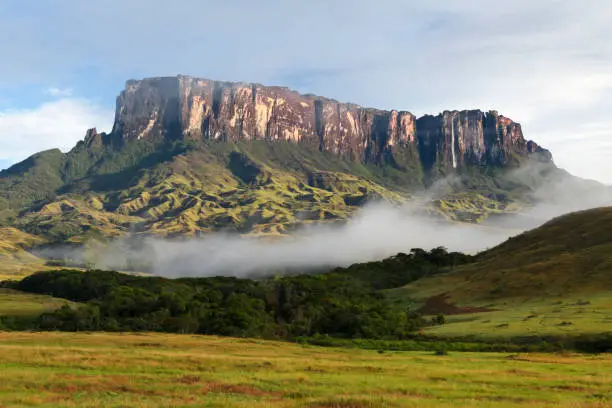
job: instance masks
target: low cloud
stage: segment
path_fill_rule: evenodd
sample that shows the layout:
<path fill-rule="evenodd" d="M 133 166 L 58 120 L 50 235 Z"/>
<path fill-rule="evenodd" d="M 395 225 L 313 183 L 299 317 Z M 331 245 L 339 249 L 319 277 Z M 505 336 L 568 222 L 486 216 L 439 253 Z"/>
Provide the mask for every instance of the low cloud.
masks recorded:
<path fill-rule="evenodd" d="M 82 262 L 88 262 L 97 268 L 126 270 L 144 268 L 157 275 L 176 277 L 181 276 L 246 276 L 317 270 L 380 259 L 417 247 L 430 248 L 441 246 L 468 252 L 475 252 L 510 236 L 508 231 L 463 224 L 453 224 L 423 215 L 418 207 L 407 206 L 399 207 L 384 203 L 367 205 L 360 213 L 345 224 L 317 224 L 303 227 L 291 236 L 280 238 L 263 238 L 217 233 L 195 239 L 166 240 L 155 238 L 128 237 L 114 241 L 109 244 L 90 243 L 88 248 L 74 250 L 56 249 L 40 253 L 45 256 L 64 257 Z"/>
<path fill-rule="evenodd" d="M 521 232 L 538 226 L 552 218 L 569 212 L 612 204 L 612 189 L 566 175 L 562 171 L 549 175 L 545 174 L 551 168 L 536 163 L 505 175 L 505 182 L 530 186 L 533 205 L 521 213 L 496 217 L 482 225 L 454 223 L 429 215 L 424 211 L 423 202 L 396 206 L 386 203 L 375 203 L 365 206 L 361 212 L 344 224 L 315 224 L 301 228 L 291 236 L 280 238 L 258 238 L 220 233 L 211 234 L 201 238 L 169 240 L 149 237 L 130 236 L 104 244 L 92 241 L 84 248 L 75 249 L 55 248 L 41 254 L 45 256 L 64 257 L 102 269 L 147 270 L 157 275 L 174 277 L 185 276 L 242 276 L 265 275 L 323 270 L 328 268 L 381 259 L 416 248 L 428 249 L 443 246 L 451 250 L 474 253 L 490 248 Z M 433 200 L 460 185 L 461 177 L 452 177 L 439 182 L 422 196 L 425 201 Z"/>

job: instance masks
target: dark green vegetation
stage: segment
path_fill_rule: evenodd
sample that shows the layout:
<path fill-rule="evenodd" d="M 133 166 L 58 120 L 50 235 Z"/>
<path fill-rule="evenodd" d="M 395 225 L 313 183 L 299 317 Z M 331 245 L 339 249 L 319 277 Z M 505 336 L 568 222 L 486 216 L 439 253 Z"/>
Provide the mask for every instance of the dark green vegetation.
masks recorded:
<path fill-rule="evenodd" d="M 379 290 L 400 286 L 426 275 L 440 272 L 443 268 L 468 262 L 471 257 L 438 248 L 430 252 L 417 250 L 382 261 L 336 269 L 332 272 L 313 275 L 286 276 L 259 280 L 241 279 L 225 277 L 169 279 L 154 277 L 142 277 L 103 271 L 82 272 L 67 270 L 37 273 L 17 282 L 5 284 L 22 292 L 48 295 L 86 304 L 80 307 L 66 306 L 42 315 L 33 323 L 36 328 L 47 330 L 163 331 L 168 332 L 214 334 L 235 336 L 294 338 L 301 336 L 327 335 L 342 338 L 404 339 L 427 323 L 413 310 L 395 308 Z"/>

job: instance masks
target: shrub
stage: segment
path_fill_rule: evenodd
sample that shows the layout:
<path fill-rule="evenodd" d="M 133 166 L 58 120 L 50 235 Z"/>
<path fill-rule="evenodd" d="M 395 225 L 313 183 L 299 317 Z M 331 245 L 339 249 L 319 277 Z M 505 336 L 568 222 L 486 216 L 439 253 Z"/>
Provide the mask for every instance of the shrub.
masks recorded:
<path fill-rule="evenodd" d="M 443 345 L 436 350 L 434 354 L 437 356 L 446 356 L 448 355 L 448 351 L 447 351 L 445 346 Z"/>

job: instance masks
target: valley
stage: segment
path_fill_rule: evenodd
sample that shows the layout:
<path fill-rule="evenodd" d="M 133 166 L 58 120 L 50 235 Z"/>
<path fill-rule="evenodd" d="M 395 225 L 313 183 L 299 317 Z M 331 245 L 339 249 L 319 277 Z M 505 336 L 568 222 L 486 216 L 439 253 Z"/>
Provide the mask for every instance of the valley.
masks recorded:
<path fill-rule="evenodd" d="M 610 207 L 563 215 L 538 228 L 513 237 L 496 247 L 475 255 L 467 255 L 438 248 L 428 251 L 418 249 L 380 261 L 363 263 L 310 274 L 293 273 L 285 276 L 245 278 L 194 278 L 168 279 L 100 271 L 57 270 L 37 274 L 5 285 L 14 298 L 20 293 L 26 304 L 29 297 L 56 296 L 50 305 L 60 305 L 68 301 L 82 302 L 66 310 L 58 310 L 36 323 L 32 320 L 21 327 L 67 330 L 128 330 L 163 331 L 282 338 L 292 341 L 304 336 L 307 341 L 323 333 L 342 339 L 360 338 L 392 341 L 379 344 L 384 349 L 398 347 L 410 350 L 417 346 L 409 341 L 432 341 L 425 348 L 433 351 L 442 342 L 509 344 L 507 348 L 545 350 L 547 341 L 553 349 L 607 350 L 612 332 L 612 311 L 608 237 L 612 220 Z M 444 316 L 444 324 L 430 324 L 429 319 Z M 250 317 L 231 317 L 249 310 Z"/>

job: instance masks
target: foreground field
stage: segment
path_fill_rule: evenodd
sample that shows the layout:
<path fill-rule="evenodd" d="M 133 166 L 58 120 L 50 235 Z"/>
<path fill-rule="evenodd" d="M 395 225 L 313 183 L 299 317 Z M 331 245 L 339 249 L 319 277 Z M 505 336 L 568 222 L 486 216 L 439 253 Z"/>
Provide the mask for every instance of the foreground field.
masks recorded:
<path fill-rule="evenodd" d="M 412 407 L 608 407 L 612 401 L 612 356 L 475 354 L 454 353 L 450 356 L 435 356 L 430 353 L 402 352 L 382 354 L 363 350 L 318 348 L 266 341 L 181 335 L 133 334 L 0 333 L 0 407 L 36 406 L 59 407 L 147 407 L 154 406 L 177 407 Z"/>

